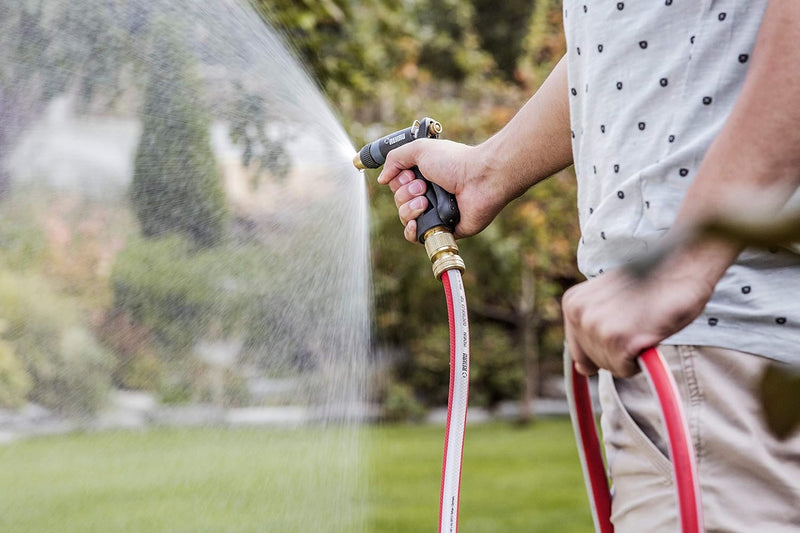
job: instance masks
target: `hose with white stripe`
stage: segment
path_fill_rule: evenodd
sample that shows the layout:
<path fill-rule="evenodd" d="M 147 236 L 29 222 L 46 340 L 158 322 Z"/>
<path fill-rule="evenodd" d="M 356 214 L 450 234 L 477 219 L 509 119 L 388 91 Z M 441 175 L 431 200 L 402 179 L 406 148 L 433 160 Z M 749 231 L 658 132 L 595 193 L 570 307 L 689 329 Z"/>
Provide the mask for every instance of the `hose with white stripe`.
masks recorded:
<path fill-rule="evenodd" d="M 439 533 L 456 533 L 458 529 L 458 518 L 461 474 L 468 396 L 470 364 L 469 357 L 469 329 L 465 294 L 460 270 L 452 269 L 444 272 L 441 277 L 446 296 L 450 334 L 450 379 L 447 418 L 442 471 L 440 498 Z"/>
<path fill-rule="evenodd" d="M 662 419 L 666 429 L 675 482 L 681 529 L 683 533 L 704 533 L 702 509 L 694 448 L 676 384 L 663 358 L 654 347 L 643 353 L 638 359 L 658 399 L 662 414 Z M 595 529 L 598 533 L 610 533 L 614 531 L 611 519 L 611 499 L 606 471 L 597 434 L 587 378 L 577 372 L 570 358 L 565 357 L 565 377 L 567 384 L 569 407 L 593 518 Z"/>

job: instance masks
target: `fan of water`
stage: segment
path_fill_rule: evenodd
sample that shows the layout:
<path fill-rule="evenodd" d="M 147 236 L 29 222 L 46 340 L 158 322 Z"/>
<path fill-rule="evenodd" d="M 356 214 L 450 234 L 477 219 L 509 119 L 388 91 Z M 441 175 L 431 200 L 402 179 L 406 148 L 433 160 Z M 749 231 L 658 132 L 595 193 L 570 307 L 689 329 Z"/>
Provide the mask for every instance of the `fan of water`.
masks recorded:
<path fill-rule="evenodd" d="M 366 201 L 363 180 L 350 164 L 353 146 L 316 87 L 273 32 L 243 0 L 0 0 L 0 384 L 0 434 L 6 438 L 84 428 L 147 428 L 157 425 L 270 425 L 263 441 L 291 436 L 293 454 L 264 480 L 264 531 L 357 531 L 363 528 L 358 509 L 362 491 L 358 424 L 365 412 L 369 319 Z M 279 479 L 291 479 L 280 501 L 297 501 L 297 507 L 270 501 L 268 486 Z M 84 474 L 90 479 L 109 466 L 98 463 Z M 30 512 L 49 512 L 44 501 Z M 315 430 L 288 430 L 313 423 Z M 113 434 L 124 442 L 127 431 Z M 69 530 L 68 515 L 59 525 Z"/>

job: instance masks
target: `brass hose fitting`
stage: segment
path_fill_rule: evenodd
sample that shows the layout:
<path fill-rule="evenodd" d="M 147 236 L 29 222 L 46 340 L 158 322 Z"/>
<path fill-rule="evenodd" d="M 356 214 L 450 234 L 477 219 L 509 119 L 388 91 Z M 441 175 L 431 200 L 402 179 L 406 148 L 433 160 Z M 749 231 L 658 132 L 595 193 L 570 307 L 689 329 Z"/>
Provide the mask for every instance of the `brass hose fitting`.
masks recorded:
<path fill-rule="evenodd" d="M 436 226 L 424 234 L 424 242 L 426 251 L 432 263 L 433 274 L 437 279 L 441 279 L 442 274 L 446 271 L 452 269 L 458 269 L 462 274 L 465 270 L 465 264 L 458 252 L 458 247 L 451 232 L 443 226 Z"/>

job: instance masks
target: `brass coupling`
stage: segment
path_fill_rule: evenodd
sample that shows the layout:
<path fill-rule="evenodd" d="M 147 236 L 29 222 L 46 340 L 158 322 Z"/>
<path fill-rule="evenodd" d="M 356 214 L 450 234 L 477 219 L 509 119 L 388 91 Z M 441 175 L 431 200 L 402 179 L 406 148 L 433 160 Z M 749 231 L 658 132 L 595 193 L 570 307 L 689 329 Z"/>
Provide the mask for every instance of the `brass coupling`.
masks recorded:
<path fill-rule="evenodd" d="M 444 226 L 436 226 L 424 234 L 424 242 L 426 251 L 432 263 L 433 274 L 437 279 L 441 279 L 442 274 L 447 270 L 456 269 L 463 273 L 465 270 L 465 264 L 458 252 L 458 247 L 451 232 L 447 230 Z"/>

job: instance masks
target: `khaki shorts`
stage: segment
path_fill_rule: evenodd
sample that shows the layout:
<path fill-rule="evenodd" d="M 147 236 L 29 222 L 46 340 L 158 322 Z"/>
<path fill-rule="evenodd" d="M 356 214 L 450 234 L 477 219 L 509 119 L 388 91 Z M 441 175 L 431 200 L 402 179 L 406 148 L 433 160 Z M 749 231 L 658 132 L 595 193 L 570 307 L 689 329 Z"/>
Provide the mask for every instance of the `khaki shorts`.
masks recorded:
<path fill-rule="evenodd" d="M 760 404 L 755 393 L 768 360 L 757 356 L 720 348 L 688 346 L 663 346 L 658 349 L 669 364 L 680 390 L 697 455 L 706 532 L 754 532 L 777 533 L 800 531 L 800 431 L 784 441 L 776 440 L 764 425 Z M 616 379 L 603 370 L 599 379 L 599 392 L 603 412 L 601 423 L 609 468 L 613 482 L 612 519 L 617 533 L 666 532 L 673 533 L 679 530 L 672 472 L 658 406 L 644 374 L 628 379 Z"/>

